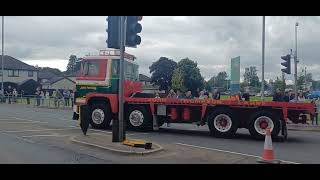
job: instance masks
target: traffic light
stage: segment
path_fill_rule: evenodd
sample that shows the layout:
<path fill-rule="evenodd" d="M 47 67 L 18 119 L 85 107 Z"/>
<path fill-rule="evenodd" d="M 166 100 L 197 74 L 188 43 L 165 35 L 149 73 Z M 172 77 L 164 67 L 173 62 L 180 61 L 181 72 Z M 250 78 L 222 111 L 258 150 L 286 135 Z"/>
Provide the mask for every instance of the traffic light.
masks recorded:
<path fill-rule="evenodd" d="M 107 46 L 109 48 L 120 49 L 120 16 L 108 16 L 107 20 L 108 24 L 107 32 L 108 32 Z"/>
<path fill-rule="evenodd" d="M 282 62 L 281 65 L 285 67 L 284 69 L 281 69 L 281 71 L 287 74 L 291 74 L 291 57 L 289 54 L 285 56 L 282 56 L 281 59 L 282 59 L 286 62 Z"/>
<path fill-rule="evenodd" d="M 125 45 L 128 47 L 135 47 L 141 43 L 141 37 L 138 35 L 136 35 L 142 31 L 142 25 L 139 23 L 138 22 L 142 20 L 142 16 L 127 16 L 127 20 L 126 37 L 126 41 Z"/>

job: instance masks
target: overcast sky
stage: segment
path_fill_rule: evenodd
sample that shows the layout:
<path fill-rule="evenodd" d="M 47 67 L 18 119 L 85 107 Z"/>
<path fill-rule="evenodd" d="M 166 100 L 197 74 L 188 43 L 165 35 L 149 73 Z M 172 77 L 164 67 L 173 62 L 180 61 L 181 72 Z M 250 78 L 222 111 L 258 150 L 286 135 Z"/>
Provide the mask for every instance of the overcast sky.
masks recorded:
<path fill-rule="evenodd" d="M 219 16 L 208 17 L 170 16 L 164 16 L 154 17 L 145 15 L 141 23 L 143 27 L 142 38 L 142 44 L 136 49 L 128 49 L 129 52 L 137 56 L 140 67 L 140 73 L 149 75 L 148 67 L 162 56 L 168 57 L 178 61 L 187 57 L 197 62 L 203 76 L 207 79 L 221 71 L 226 71 L 230 75 L 230 59 L 237 56 L 241 56 L 241 78 L 245 67 L 252 65 L 256 66 L 261 77 L 262 17 L 258 16 L 247 17 L 243 16 L 238 17 L 234 16 L 223 17 Z M 70 55 L 74 54 L 80 57 L 89 53 L 96 54 L 101 49 L 106 49 L 107 29 L 106 16 L 90 17 L 82 16 L 66 17 L 62 16 L 58 17 L 39 16 L 25 17 L 5 17 L 5 54 L 12 56 L 25 62 L 34 65 L 53 67 L 62 70 L 66 70 L 67 60 Z M 298 55 L 300 60 L 299 67 L 306 66 L 308 71 L 313 73 L 314 79 L 320 80 L 320 65 L 319 61 L 320 55 L 320 17 L 272 17 L 266 16 L 266 43 L 265 76 L 266 80 L 281 75 L 280 56 L 285 55 L 295 48 L 294 30 L 295 22 L 299 21 L 298 34 Z M 292 79 L 294 75 L 290 75 L 287 79 Z"/>

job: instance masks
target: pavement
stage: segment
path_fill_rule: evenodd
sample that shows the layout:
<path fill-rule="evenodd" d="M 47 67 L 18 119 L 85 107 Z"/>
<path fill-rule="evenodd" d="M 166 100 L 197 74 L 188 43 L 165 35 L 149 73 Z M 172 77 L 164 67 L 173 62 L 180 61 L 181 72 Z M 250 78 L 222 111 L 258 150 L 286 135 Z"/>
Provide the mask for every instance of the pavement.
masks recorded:
<path fill-rule="evenodd" d="M 17 105 L 0 104 L 0 144 L 1 148 L 0 157 L 0 163 L 67 163 L 94 164 L 98 163 L 107 164 L 142 164 L 166 164 L 170 163 L 175 164 L 255 164 L 257 159 L 262 155 L 264 142 L 252 139 L 246 129 L 238 129 L 236 137 L 231 139 L 215 138 L 210 135 L 207 126 L 197 127 L 199 126 L 188 124 L 173 124 L 169 127 L 164 126 L 157 132 L 139 132 L 127 131 L 127 139 L 139 139 L 161 145 L 163 149 L 157 152 L 143 155 L 124 155 L 99 148 L 72 142 L 72 138 L 76 137 L 76 141 L 80 137 L 82 141 L 103 146 L 110 142 L 112 130 L 102 130 L 88 129 L 88 137 L 83 137 L 78 121 L 72 121 L 72 110 L 50 109 L 28 107 Z M 293 131 L 289 130 L 289 137 L 287 142 L 273 141 L 276 158 L 281 160 L 285 163 L 307 163 L 316 164 L 320 163 L 320 132 L 312 131 Z M 95 138 L 99 140 L 91 140 Z"/>
<path fill-rule="evenodd" d="M 289 130 L 302 131 L 319 131 L 320 133 L 320 125 L 303 124 L 288 124 L 287 126 Z"/>
<path fill-rule="evenodd" d="M 122 143 L 116 143 L 112 142 L 112 135 L 108 134 L 95 133 L 91 133 L 90 135 L 83 136 L 85 135 L 72 136 L 69 141 L 83 145 L 89 146 L 121 154 L 128 155 L 144 155 L 158 152 L 164 149 L 162 146 L 153 142 L 152 145 L 151 149 L 147 149 L 134 147 L 129 146 Z M 143 140 L 139 139 L 126 139 L 129 141 L 138 141 L 147 143 Z"/>

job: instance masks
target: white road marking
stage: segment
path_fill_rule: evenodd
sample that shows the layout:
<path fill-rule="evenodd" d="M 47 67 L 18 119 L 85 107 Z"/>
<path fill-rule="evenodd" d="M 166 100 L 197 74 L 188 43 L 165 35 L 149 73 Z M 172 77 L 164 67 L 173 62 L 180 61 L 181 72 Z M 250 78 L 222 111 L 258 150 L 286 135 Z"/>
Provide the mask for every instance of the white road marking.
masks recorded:
<path fill-rule="evenodd" d="M 78 129 L 76 128 L 66 128 L 62 129 L 46 129 L 32 130 L 22 130 L 8 131 L 2 131 L 8 133 L 12 133 L 27 132 L 34 132 L 49 131 L 58 131 L 65 130 L 69 130 Z"/>
<path fill-rule="evenodd" d="M 233 154 L 245 156 L 257 158 L 261 158 L 261 157 L 254 155 L 247 154 L 236 152 L 229 151 L 217 149 L 205 147 L 188 144 L 180 143 L 174 143 L 178 145 L 191 147 L 195 148 L 204 149 L 208 150 L 221 152 Z M 300 164 L 300 163 L 288 161 L 283 160 L 279 160 L 285 163 L 296 164 Z"/>
<path fill-rule="evenodd" d="M 49 135 L 36 135 L 22 136 L 23 138 L 34 137 L 66 137 L 71 135 L 63 135 L 55 134 L 51 134 Z"/>
<path fill-rule="evenodd" d="M 49 123 L 47 122 L 36 121 L 28 122 L 14 122 L 4 121 L 0 121 L 1 123 L 12 124 L 24 124 L 37 123 Z"/>

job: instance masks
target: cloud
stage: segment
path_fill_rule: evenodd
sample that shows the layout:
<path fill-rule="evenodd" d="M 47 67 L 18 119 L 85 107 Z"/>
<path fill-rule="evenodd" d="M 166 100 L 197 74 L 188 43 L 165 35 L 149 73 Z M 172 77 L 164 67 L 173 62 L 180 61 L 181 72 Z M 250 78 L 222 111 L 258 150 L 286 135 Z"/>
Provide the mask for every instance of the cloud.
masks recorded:
<path fill-rule="evenodd" d="M 256 16 L 249 17 L 243 16 L 194 16 L 161 16 L 157 17 L 145 16 L 142 21 L 143 29 L 141 34 L 142 44 L 136 49 L 127 48 L 128 52 L 136 55 L 140 68 L 140 72 L 149 75 L 148 67 L 162 56 L 178 61 L 186 57 L 197 61 L 203 77 L 207 79 L 221 71 L 226 71 L 230 75 L 230 59 L 237 56 L 241 56 L 241 74 L 246 66 L 257 66 L 258 75 L 261 76 L 261 64 L 262 16 Z M 39 64 L 61 68 L 61 63 L 57 64 L 51 59 L 67 60 L 71 53 L 81 57 L 89 53 L 96 53 L 101 49 L 106 49 L 107 29 L 106 16 L 87 17 L 83 16 L 64 17 L 60 16 L 35 16 L 27 17 L 5 17 L 5 53 L 27 62 L 43 61 Z M 298 41 L 299 71 L 306 66 L 315 79 L 320 79 L 320 75 L 318 71 L 320 52 L 319 32 L 320 22 L 320 17 L 302 17 L 298 16 L 286 17 L 272 17 L 266 16 L 266 25 L 265 78 L 270 79 L 281 75 L 280 57 L 288 53 L 295 48 L 295 22 L 299 21 L 298 32 Z M 287 79 L 292 80 L 294 75 L 288 75 Z"/>

